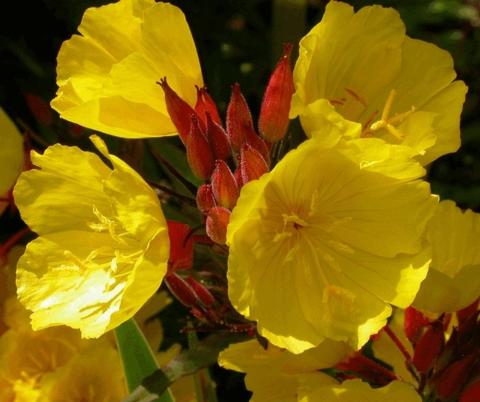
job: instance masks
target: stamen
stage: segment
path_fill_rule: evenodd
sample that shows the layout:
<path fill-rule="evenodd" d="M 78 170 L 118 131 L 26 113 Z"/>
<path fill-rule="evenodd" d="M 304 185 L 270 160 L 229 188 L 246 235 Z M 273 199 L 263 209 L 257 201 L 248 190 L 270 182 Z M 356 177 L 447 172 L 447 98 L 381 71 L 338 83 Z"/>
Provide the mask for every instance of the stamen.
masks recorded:
<path fill-rule="evenodd" d="M 387 99 L 382 113 L 381 120 L 386 121 L 387 121 L 390 113 L 393 102 L 393 100 L 396 95 L 396 90 L 392 89 L 389 94 Z"/>
<path fill-rule="evenodd" d="M 357 93 L 351 89 L 349 88 L 345 88 L 345 91 L 349 94 L 356 100 L 360 103 L 366 108 L 368 107 L 368 104 L 364 98 L 362 97 Z"/>
<path fill-rule="evenodd" d="M 395 114 L 394 116 L 390 118 L 390 114 L 394 99 L 396 95 L 396 91 L 392 89 L 389 94 L 386 101 L 380 120 L 373 123 L 368 127 L 370 120 L 368 120 L 364 127 L 366 128 L 362 132 L 362 136 L 366 136 L 372 132 L 385 128 L 390 134 L 399 140 L 404 140 L 402 139 L 406 136 L 396 128 L 395 125 L 399 124 L 405 120 L 409 115 L 415 112 L 416 108 L 413 106 L 407 111 L 399 114 Z"/>
<path fill-rule="evenodd" d="M 339 99 L 333 99 L 329 100 L 330 103 L 335 106 L 344 106 L 345 103 L 347 99 L 345 98 L 341 98 Z"/>

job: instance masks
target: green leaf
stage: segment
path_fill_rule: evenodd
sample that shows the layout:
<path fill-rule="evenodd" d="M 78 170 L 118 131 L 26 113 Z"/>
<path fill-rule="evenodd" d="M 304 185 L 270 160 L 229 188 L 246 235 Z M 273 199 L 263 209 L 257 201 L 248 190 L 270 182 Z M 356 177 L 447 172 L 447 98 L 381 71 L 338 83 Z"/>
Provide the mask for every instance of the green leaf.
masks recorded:
<path fill-rule="evenodd" d="M 202 369 L 216 363 L 218 354 L 230 344 L 243 341 L 250 338 L 244 334 L 215 334 L 209 336 L 200 342 L 192 349 L 184 351 L 163 368 L 156 371 L 143 380 L 142 385 L 135 390 L 124 402 L 149 402 L 148 393 L 155 395 L 160 395 L 165 392 L 172 383 L 178 379 L 184 376 L 193 374 Z"/>
<path fill-rule="evenodd" d="M 128 390 L 131 392 L 135 390 L 141 385 L 142 381 L 156 371 L 158 367 L 155 357 L 150 348 L 143 334 L 134 320 L 130 319 L 116 328 L 115 332 L 117 344 L 119 349 L 124 369 Z M 165 388 L 162 397 L 154 399 L 137 399 L 145 402 L 149 401 L 175 402 L 167 388 Z"/>

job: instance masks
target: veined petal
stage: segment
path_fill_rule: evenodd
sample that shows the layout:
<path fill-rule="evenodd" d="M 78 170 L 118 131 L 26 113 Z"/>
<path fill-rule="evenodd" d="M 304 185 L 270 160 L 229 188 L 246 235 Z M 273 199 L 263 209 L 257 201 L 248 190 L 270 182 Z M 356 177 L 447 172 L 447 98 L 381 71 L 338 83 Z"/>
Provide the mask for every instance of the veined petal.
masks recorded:
<path fill-rule="evenodd" d="M 300 42 L 300 54 L 294 70 L 294 79 L 297 91 L 292 100 L 292 117 L 302 114 L 305 106 L 321 97 L 330 100 L 339 99 L 345 96 L 345 88 L 352 89 L 360 94 L 367 102 L 371 102 L 383 89 L 393 81 L 401 66 L 401 46 L 406 32 L 399 15 L 394 9 L 377 6 L 365 7 L 355 14 L 352 6 L 336 1 L 327 5 L 322 21 L 313 28 Z M 348 117 L 358 116 L 364 108 L 360 102 L 350 102 Z M 374 79 L 369 80 L 364 78 L 373 77 L 371 72 L 375 70 Z"/>
<path fill-rule="evenodd" d="M 20 178 L 14 192 L 16 201 L 23 218 L 41 236 L 28 244 L 25 253 L 18 262 L 17 275 L 17 291 L 19 299 L 32 313 L 31 318 L 33 327 L 38 329 L 61 324 L 80 329 L 84 337 L 97 337 L 132 317 L 158 288 L 166 271 L 169 252 L 169 243 L 165 220 L 156 194 L 127 164 L 109 153 L 104 143 L 97 137 L 91 138 L 99 150 L 113 165 L 112 170 L 96 155 L 76 148 L 56 145 L 47 149 L 44 155 L 33 154 L 33 162 L 42 169 L 26 172 Z"/>
<path fill-rule="evenodd" d="M 176 134 L 176 130 L 167 113 L 163 91 L 156 82 L 163 77 L 169 78 L 169 85 L 184 99 L 193 105 L 195 101 L 195 85 L 202 86 L 203 82 L 196 49 L 187 23 L 182 12 L 174 6 L 166 3 L 157 3 L 152 0 L 123 0 L 97 8 L 90 8 L 86 11 L 79 29 L 81 35 L 75 35 L 63 44 L 58 55 L 57 76 L 58 89 L 57 96 L 52 102 L 52 107 L 60 113 L 63 118 L 89 128 L 125 138 L 155 137 Z"/>
<path fill-rule="evenodd" d="M 332 121 L 332 111 L 312 106 L 320 100 L 328 101 L 337 112 L 352 123 L 359 123 L 363 128 L 356 133 L 363 138 L 374 136 L 389 143 L 405 145 L 412 148 L 418 159 L 424 165 L 447 153 L 457 151 L 460 141 L 459 119 L 467 88 L 462 81 L 454 81 L 456 76 L 451 56 L 445 51 L 431 44 L 406 37 L 403 23 L 395 10 L 376 6 L 365 7 L 354 13 L 352 7 L 336 0 L 328 4 L 322 20 L 300 41 L 300 54 L 294 70 L 296 92 L 292 100 L 291 118 L 298 116 L 308 136 L 320 134 Z M 345 137 L 350 138 L 351 132 L 345 132 Z"/>
<path fill-rule="evenodd" d="M 245 186 L 232 213 L 227 238 L 230 247 L 228 275 L 230 300 L 238 311 L 249 318 L 258 321 L 259 332 L 276 345 L 298 353 L 317 345 L 325 338 L 348 341 L 357 349 L 383 326 L 391 312 L 389 304 L 407 306 L 412 302 L 427 271 L 431 256 L 424 238 L 425 226 L 434 210 L 436 199 L 431 197 L 428 184 L 415 179 L 423 174 L 423 169 L 410 158 L 411 151 L 403 147 L 389 145 L 379 140 L 340 141 L 335 147 L 323 147 L 321 141 L 312 138 L 284 157 L 271 172 Z"/>

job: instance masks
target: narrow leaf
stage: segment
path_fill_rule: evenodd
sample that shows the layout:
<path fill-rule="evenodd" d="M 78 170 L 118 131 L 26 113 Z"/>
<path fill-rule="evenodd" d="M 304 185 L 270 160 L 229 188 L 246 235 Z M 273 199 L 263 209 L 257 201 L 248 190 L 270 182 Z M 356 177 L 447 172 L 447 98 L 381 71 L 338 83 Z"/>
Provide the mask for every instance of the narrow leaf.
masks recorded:
<path fill-rule="evenodd" d="M 150 348 L 143 334 L 134 320 L 130 319 L 116 328 L 115 332 L 117 344 L 119 349 L 124 369 L 128 390 L 131 392 L 137 389 L 145 378 L 149 376 L 157 370 L 158 366 L 155 357 Z M 136 401 L 151 402 L 149 401 L 173 402 L 175 401 L 166 387 L 161 398 L 150 399 L 146 398 L 144 393 L 141 397 L 144 399 L 136 399 Z"/>

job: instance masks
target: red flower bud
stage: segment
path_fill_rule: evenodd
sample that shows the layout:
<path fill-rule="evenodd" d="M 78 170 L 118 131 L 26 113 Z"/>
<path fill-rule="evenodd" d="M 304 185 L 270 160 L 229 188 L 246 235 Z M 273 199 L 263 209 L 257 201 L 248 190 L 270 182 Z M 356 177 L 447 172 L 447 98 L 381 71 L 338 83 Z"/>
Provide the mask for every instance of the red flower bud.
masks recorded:
<path fill-rule="evenodd" d="M 480 401 L 480 379 L 477 379 L 477 380 L 469 384 L 460 395 L 459 402 L 476 402 Z"/>
<path fill-rule="evenodd" d="M 237 183 L 239 190 L 244 185 L 241 173 L 241 169 L 242 168 L 238 167 L 237 168 L 234 172 L 234 177 Z"/>
<path fill-rule="evenodd" d="M 197 189 L 196 200 L 197 206 L 200 211 L 205 214 L 213 207 L 215 206 L 215 199 L 213 193 L 211 184 L 203 184 Z"/>
<path fill-rule="evenodd" d="M 227 134 L 223 128 L 212 119 L 211 115 L 207 112 L 206 136 L 211 148 L 215 159 L 221 159 L 225 160 L 229 158 L 231 153 L 231 149 Z"/>
<path fill-rule="evenodd" d="M 405 311 L 404 318 L 404 330 L 407 337 L 412 343 L 415 343 L 417 339 L 420 334 L 423 327 L 429 324 L 430 320 L 426 317 L 419 311 L 412 307 L 408 307 Z"/>
<path fill-rule="evenodd" d="M 241 92 L 239 84 L 237 83 L 232 86 L 232 91 L 230 101 L 227 109 L 226 120 L 227 133 L 233 150 L 238 151 L 242 145 L 246 142 L 246 132 L 250 131 L 254 131 L 252 117 L 247 103 Z"/>
<path fill-rule="evenodd" d="M 260 153 L 267 164 L 268 165 L 270 161 L 270 151 L 269 147 L 263 139 L 257 135 L 255 131 L 251 130 L 253 131 L 246 131 L 246 143 L 253 147 L 256 150 Z"/>
<path fill-rule="evenodd" d="M 287 43 L 284 47 L 284 52 L 280 60 L 272 73 L 263 98 L 259 120 L 259 130 L 261 134 L 268 142 L 272 143 L 281 140 L 285 135 L 287 131 L 289 123 L 289 113 L 292 96 L 294 92 L 293 76 L 290 64 L 290 56 L 293 45 Z"/>
<path fill-rule="evenodd" d="M 178 96 L 176 92 L 168 85 L 166 76 L 158 82 L 164 91 L 167 110 L 173 123 L 174 124 L 183 143 L 186 144 L 190 132 L 192 116 L 197 114 L 190 105 Z"/>
<path fill-rule="evenodd" d="M 207 114 L 211 114 L 210 115 L 213 121 L 222 126 L 222 123 L 218 111 L 217 107 L 214 101 L 208 92 L 206 87 L 198 88 L 200 87 L 196 86 L 197 92 L 197 99 L 195 107 L 195 110 L 199 117 L 204 123 L 206 126 L 207 120 Z"/>
<path fill-rule="evenodd" d="M 206 231 L 208 236 L 216 243 L 221 244 L 225 244 L 226 240 L 226 234 L 231 212 L 227 209 L 222 207 L 213 207 L 208 213 L 206 221 Z"/>
<path fill-rule="evenodd" d="M 168 227 L 168 231 L 170 242 L 169 270 L 188 269 L 192 267 L 193 263 L 193 237 L 191 236 L 191 228 L 187 225 L 179 222 L 171 221 L 167 221 Z"/>
<path fill-rule="evenodd" d="M 199 178 L 205 180 L 209 178 L 214 168 L 214 159 L 208 142 L 200 126 L 198 117 L 195 115 L 191 115 L 191 129 L 186 141 L 187 155 L 187 159 L 194 174 Z"/>
<path fill-rule="evenodd" d="M 416 369 L 421 373 L 427 373 L 434 365 L 435 361 L 442 349 L 444 344 L 444 334 L 443 325 L 438 322 L 433 322 L 427 329 L 425 333 L 421 336 L 416 345 L 412 362 Z"/>
<path fill-rule="evenodd" d="M 215 301 L 215 300 L 213 296 L 209 290 L 202 284 L 196 280 L 192 277 L 187 277 L 186 280 L 187 282 L 195 292 L 198 297 L 198 298 L 202 304 L 206 307 L 210 307 Z"/>
<path fill-rule="evenodd" d="M 231 210 L 235 205 L 239 195 L 238 185 L 228 165 L 222 160 L 217 160 L 215 163 L 215 168 L 211 177 L 211 183 L 213 194 L 218 205 Z"/>
<path fill-rule="evenodd" d="M 187 307 L 191 307 L 197 304 L 197 295 L 188 283 L 181 277 L 174 273 L 170 273 L 165 276 L 165 282 L 172 295 L 174 295 L 177 300 Z"/>
<path fill-rule="evenodd" d="M 435 380 L 435 389 L 437 396 L 441 400 L 449 400 L 455 396 L 462 388 L 468 378 L 468 374 L 475 360 L 475 354 L 473 353 L 455 362 L 446 368 Z"/>
<path fill-rule="evenodd" d="M 240 154 L 240 170 L 242 179 L 242 183 L 245 184 L 250 181 L 257 179 L 269 170 L 267 164 L 259 152 L 249 145 L 248 144 L 244 144 L 241 149 Z"/>

